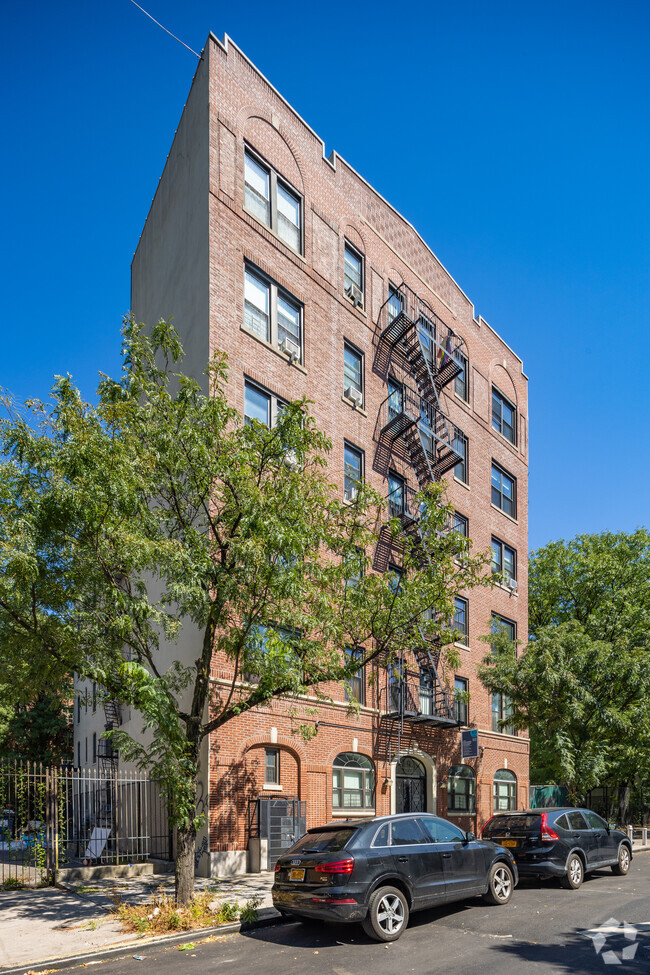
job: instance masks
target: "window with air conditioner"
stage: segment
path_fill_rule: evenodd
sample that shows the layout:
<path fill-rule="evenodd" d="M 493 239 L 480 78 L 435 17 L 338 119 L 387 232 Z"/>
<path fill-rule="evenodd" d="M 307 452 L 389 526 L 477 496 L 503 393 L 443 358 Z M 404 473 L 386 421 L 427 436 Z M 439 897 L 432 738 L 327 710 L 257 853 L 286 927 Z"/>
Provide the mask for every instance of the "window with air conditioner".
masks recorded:
<path fill-rule="evenodd" d="M 343 389 L 345 398 L 350 400 L 357 407 L 362 407 L 364 400 L 364 364 L 363 355 L 350 344 L 346 342 L 344 346 L 343 381 Z"/>
<path fill-rule="evenodd" d="M 293 362 L 303 362 L 303 305 L 285 289 L 262 272 L 246 263 L 244 274 L 244 327 L 246 331 L 277 349 Z"/>
<path fill-rule="evenodd" d="M 362 254 L 346 240 L 344 252 L 344 291 L 346 295 L 352 302 L 356 306 L 363 307 L 364 301 L 364 259 Z"/>
<path fill-rule="evenodd" d="M 354 447 L 346 442 L 344 445 L 344 496 L 346 501 L 352 502 L 357 499 L 358 492 L 363 476 L 363 452 Z"/>
<path fill-rule="evenodd" d="M 244 207 L 256 220 L 268 227 L 286 244 L 298 253 L 303 253 L 302 214 L 302 197 L 294 188 L 247 146 L 244 155 Z"/>

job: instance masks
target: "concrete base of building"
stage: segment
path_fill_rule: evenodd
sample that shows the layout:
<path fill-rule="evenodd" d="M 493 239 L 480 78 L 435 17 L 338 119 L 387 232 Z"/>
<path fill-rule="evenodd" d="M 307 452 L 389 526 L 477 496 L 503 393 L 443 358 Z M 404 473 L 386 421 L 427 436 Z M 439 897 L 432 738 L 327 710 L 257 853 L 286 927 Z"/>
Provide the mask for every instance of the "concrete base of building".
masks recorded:
<path fill-rule="evenodd" d="M 222 851 L 220 852 L 210 852 L 210 871 L 209 876 L 214 877 L 225 877 L 241 875 L 249 872 L 248 851 Z"/>

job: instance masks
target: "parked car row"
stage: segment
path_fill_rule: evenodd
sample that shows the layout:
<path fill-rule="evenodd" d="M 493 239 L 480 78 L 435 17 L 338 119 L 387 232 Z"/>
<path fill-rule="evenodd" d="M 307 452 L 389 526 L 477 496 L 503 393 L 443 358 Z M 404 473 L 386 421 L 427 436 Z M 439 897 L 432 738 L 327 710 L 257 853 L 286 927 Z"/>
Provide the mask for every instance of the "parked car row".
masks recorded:
<path fill-rule="evenodd" d="M 406 927 L 411 912 L 480 895 L 490 904 L 507 905 L 520 876 L 558 876 L 567 887 L 578 888 L 587 871 L 609 866 L 619 875 L 628 873 L 633 853 L 628 837 L 588 810 L 571 809 L 525 810 L 495 815 L 484 825 L 482 840 L 433 814 L 406 814 L 334 822 L 311 829 L 276 861 L 272 903 L 283 916 L 361 923 L 369 936 L 386 943 L 398 939 Z"/>

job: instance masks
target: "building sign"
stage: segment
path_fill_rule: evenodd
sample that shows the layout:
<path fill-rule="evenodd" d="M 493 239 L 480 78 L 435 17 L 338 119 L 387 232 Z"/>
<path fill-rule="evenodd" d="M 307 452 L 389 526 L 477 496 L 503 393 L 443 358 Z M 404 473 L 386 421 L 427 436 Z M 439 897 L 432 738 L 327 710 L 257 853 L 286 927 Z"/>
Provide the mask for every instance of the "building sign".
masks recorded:
<path fill-rule="evenodd" d="M 461 752 L 462 758 L 473 758 L 478 757 L 479 752 L 478 751 L 478 730 L 475 729 L 461 731 Z"/>

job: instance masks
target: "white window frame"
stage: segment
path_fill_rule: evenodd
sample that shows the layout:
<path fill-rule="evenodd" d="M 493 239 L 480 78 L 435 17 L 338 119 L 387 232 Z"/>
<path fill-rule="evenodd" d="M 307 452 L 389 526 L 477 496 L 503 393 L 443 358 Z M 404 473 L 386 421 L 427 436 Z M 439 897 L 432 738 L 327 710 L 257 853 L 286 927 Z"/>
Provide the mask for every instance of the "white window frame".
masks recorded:
<path fill-rule="evenodd" d="M 304 255 L 304 202 L 302 194 L 274 169 L 254 150 L 249 145 L 244 144 L 244 209 L 249 214 L 259 223 L 269 228 L 284 245 L 300 255 Z M 269 193 L 268 202 L 268 221 L 260 220 L 259 216 L 253 210 L 246 206 L 246 189 L 248 185 L 246 181 L 246 160 L 247 156 L 261 169 L 267 173 Z M 279 233 L 278 186 L 298 203 L 299 218 L 298 237 L 298 248 L 295 247 Z"/>
<path fill-rule="evenodd" d="M 243 329 L 246 333 L 271 346 L 281 352 L 281 339 L 283 330 L 287 331 L 280 320 L 280 310 L 281 302 L 292 307 L 297 312 L 298 342 L 295 335 L 290 333 L 289 338 L 299 349 L 298 362 L 302 365 L 304 357 L 304 306 L 296 297 L 250 262 L 246 261 L 244 265 L 244 306 Z M 264 337 L 248 326 L 246 321 L 247 309 L 246 286 L 248 278 L 253 279 L 254 283 L 267 290 L 268 318 L 266 337 Z"/>

